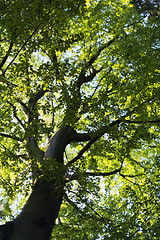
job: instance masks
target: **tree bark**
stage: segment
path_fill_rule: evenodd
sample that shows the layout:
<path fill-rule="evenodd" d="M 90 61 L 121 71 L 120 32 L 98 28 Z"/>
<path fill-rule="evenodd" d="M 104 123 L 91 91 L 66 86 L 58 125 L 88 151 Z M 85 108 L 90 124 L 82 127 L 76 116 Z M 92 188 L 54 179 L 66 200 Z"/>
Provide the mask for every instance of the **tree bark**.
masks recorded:
<path fill-rule="evenodd" d="M 44 162 L 48 161 L 49 164 L 45 164 L 45 168 L 49 165 L 49 175 L 45 170 L 43 175 L 35 184 L 32 192 L 20 214 L 12 221 L 0 226 L 0 240 L 49 240 L 57 217 L 59 212 L 63 197 L 64 185 L 64 173 L 65 175 L 63 160 L 63 154 L 66 146 L 72 141 L 87 141 L 91 138 L 86 134 L 79 134 L 71 127 L 67 126 L 60 129 L 52 138 L 47 149 L 43 160 Z M 56 165 L 57 167 L 55 171 L 54 167 L 55 165 L 53 163 L 53 169 L 51 168 L 50 163 L 52 160 Z"/>

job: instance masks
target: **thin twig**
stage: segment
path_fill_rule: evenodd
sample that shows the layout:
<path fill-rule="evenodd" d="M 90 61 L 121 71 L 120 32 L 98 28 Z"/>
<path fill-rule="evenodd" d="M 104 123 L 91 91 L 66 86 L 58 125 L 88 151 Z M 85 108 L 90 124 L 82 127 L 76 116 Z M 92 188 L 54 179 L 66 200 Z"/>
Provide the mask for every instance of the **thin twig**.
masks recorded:
<path fill-rule="evenodd" d="M 12 135 L 11 135 L 4 133 L 0 133 L 0 136 L 13 139 L 14 140 L 16 140 L 22 142 L 24 141 L 20 138 Z"/>
<path fill-rule="evenodd" d="M 134 123 L 132 124 L 137 124 L 150 123 L 160 123 L 160 119 L 156 119 L 158 120 L 149 120 L 139 121 L 129 120 L 125 120 L 125 122 Z"/>
<path fill-rule="evenodd" d="M 0 116 L 0 120 L 8 111 L 8 109 L 9 111 L 11 107 L 10 107 Z"/>
<path fill-rule="evenodd" d="M 109 176 L 113 175 L 117 173 L 120 173 L 122 167 L 119 167 L 121 168 L 108 172 L 86 172 L 85 174 L 89 175 L 90 176 Z"/>

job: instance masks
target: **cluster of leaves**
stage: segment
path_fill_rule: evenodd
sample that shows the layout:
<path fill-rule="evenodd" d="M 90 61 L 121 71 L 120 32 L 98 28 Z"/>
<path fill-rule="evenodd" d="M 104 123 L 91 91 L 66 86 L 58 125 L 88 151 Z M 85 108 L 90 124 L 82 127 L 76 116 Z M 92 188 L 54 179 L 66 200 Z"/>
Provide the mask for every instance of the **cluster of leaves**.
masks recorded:
<path fill-rule="evenodd" d="M 28 146 L 28 139 L 33 135 L 41 147 L 45 148 L 47 138 L 63 124 L 73 125 L 78 131 L 90 133 L 96 140 L 80 159 L 72 161 L 83 145 L 72 144 L 67 150 L 65 162 L 67 167 L 66 180 L 64 199 L 56 226 L 53 232 L 53 239 L 156 239 L 159 235 L 159 178 L 160 174 L 159 149 L 160 98 L 159 67 L 159 34 L 158 1 L 151 1 L 151 7 L 137 1 L 118 0 L 114 1 L 97 0 L 56 1 L 38 0 L 34 1 L 12 0 L 6 0 L 0 3 L 0 66 L 1 70 L 0 81 L 0 181 L 2 188 L 6 190 L 3 194 L 9 196 L 5 202 L 13 202 L 13 196 L 17 198 L 17 192 L 27 192 L 32 182 L 34 160 L 30 158 L 30 150 Z"/>

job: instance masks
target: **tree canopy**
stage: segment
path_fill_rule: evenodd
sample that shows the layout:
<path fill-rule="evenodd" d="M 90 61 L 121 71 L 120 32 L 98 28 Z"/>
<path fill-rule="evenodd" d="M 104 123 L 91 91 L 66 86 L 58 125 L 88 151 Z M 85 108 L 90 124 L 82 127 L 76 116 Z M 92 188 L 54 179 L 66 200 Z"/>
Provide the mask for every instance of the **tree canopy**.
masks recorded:
<path fill-rule="evenodd" d="M 91 137 L 87 143 L 70 143 L 67 147 L 64 155 L 65 183 L 62 205 L 52 234 L 52 239 L 156 239 L 160 234 L 160 135 L 159 127 L 160 123 L 160 66 L 159 55 L 160 51 L 159 38 L 160 34 L 159 7 L 158 1 L 139 1 L 117 0 L 113 1 L 99 0 L 68 0 L 58 1 L 36 0 L 32 1 L 18 0 L 5 0 L 0 2 L 0 169 L 1 203 L 0 210 L 1 224 L 15 218 L 19 213 L 30 193 L 35 182 L 40 176 L 39 171 L 47 172 L 49 170 L 48 178 L 52 178 L 52 168 L 55 174 L 60 174 L 56 162 L 36 161 L 28 140 L 33 136 L 40 149 L 44 151 L 51 136 L 64 126 L 72 126 L 78 133 L 86 133 Z M 37 151 L 37 156 L 42 153 Z"/>

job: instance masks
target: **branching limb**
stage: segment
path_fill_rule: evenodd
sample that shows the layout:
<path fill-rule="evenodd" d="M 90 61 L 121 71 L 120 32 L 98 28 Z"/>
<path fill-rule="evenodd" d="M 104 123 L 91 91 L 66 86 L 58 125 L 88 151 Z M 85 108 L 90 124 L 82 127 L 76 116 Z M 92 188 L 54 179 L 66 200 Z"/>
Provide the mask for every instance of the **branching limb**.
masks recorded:
<path fill-rule="evenodd" d="M 92 212 L 105 222 L 108 221 L 106 222 L 110 222 L 110 220 L 102 217 L 96 210 L 95 212 L 95 209 L 88 204 L 87 201 L 87 200 L 82 199 L 80 195 L 78 195 L 78 197 L 82 203 L 86 205 L 87 207 L 87 208 L 91 209 Z M 83 215 L 85 215 L 85 213 L 71 200 L 69 198 L 66 193 L 64 196 L 67 202 L 70 204 L 78 211 Z M 77 193 L 72 192 L 75 194 Z"/>
<path fill-rule="evenodd" d="M 71 98 L 67 95 L 68 93 L 64 94 L 67 96 L 68 100 L 68 104 L 66 113 L 69 115 L 70 113 L 70 109 L 73 109 L 74 111 L 73 116 L 74 114 L 75 119 L 77 120 L 77 119 L 76 115 L 81 105 L 81 94 L 80 90 L 82 85 L 85 83 L 91 82 L 96 76 L 99 72 L 101 72 L 103 68 L 101 66 L 99 69 L 95 69 L 92 64 L 94 63 L 100 54 L 103 50 L 111 45 L 115 40 L 115 38 L 114 38 L 107 43 L 100 47 L 95 54 L 92 55 L 89 61 L 85 63 L 85 64 L 82 68 L 77 80 L 78 81 L 75 81 L 71 90 Z M 89 69 L 89 73 L 88 75 L 88 71 Z M 65 87 L 64 89 L 66 89 Z M 66 118 L 67 120 L 67 117 Z"/>
<path fill-rule="evenodd" d="M 87 133 L 77 133 L 74 129 L 73 132 L 70 137 L 70 142 L 83 142 L 91 140 L 91 136 Z"/>
<path fill-rule="evenodd" d="M 22 142 L 23 142 L 23 139 L 20 138 L 9 134 L 4 133 L 0 133 L 0 136 L 8 138 Z"/>
<path fill-rule="evenodd" d="M 105 126 L 96 131 L 96 132 L 88 134 L 91 136 L 91 140 L 85 145 L 75 158 L 74 158 L 67 164 L 68 166 L 74 163 L 79 159 L 80 159 L 85 152 L 91 147 L 94 142 L 95 142 L 106 133 L 110 130 L 113 126 L 118 125 L 123 121 L 125 120 L 126 122 L 125 118 L 132 115 L 134 112 L 134 111 L 138 109 L 146 103 L 150 101 L 150 99 L 148 99 L 144 101 L 139 105 L 138 105 L 131 110 L 129 110 L 126 114 L 122 116 L 118 119 L 112 122 L 107 126 Z"/>
<path fill-rule="evenodd" d="M 95 54 L 93 54 L 89 61 L 86 63 L 86 67 L 88 67 L 92 65 L 97 59 L 103 50 L 107 48 L 114 42 L 116 38 L 114 38 L 112 39 L 106 43 L 101 46 L 97 51 Z"/>
<path fill-rule="evenodd" d="M 14 116 L 16 119 L 20 124 L 23 128 L 24 129 L 25 129 L 24 125 L 20 119 L 17 115 L 16 113 L 17 109 L 16 108 L 13 104 L 8 101 L 7 101 L 10 105 L 11 107 L 12 105 L 13 111 Z"/>
<path fill-rule="evenodd" d="M 131 161 L 135 162 L 137 164 L 142 168 L 144 169 L 145 172 L 147 168 L 145 167 L 139 162 L 132 158 L 131 157 Z"/>
<path fill-rule="evenodd" d="M 135 124 L 139 124 L 150 123 L 160 123 L 160 119 L 156 119 L 158 120 L 150 120 L 146 121 L 148 120 L 141 121 L 127 120 L 124 121 L 126 122 Z"/>
<path fill-rule="evenodd" d="M 97 90 L 100 85 L 101 81 L 106 77 L 105 75 L 102 77 L 101 77 L 92 95 L 91 98 L 92 99 L 95 94 Z M 110 67 L 108 73 L 107 71 L 107 77 L 109 75 L 113 69 L 114 68 Z M 111 92 L 113 90 L 111 89 L 112 90 L 107 90 L 107 93 Z"/>
<path fill-rule="evenodd" d="M 74 163 L 79 159 L 80 159 L 85 152 L 91 147 L 94 142 L 95 142 L 106 133 L 109 128 L 119 124 L 121 121 L 122 120 L 117 120 L 111 123 L 107 126 L 101 129 L 100 129 L 96 132 L 95 132 L 93 137 L 90 136 L 94 134 L 88 134 L 91 138 L 91 139 L 82 149 L 75 158 L 74 158 L 67 164 L 68 166 Z"/>
<path fill-rule="evenodd" d="M 44 95 L 44 94 L 50 90 L 47 89 L 40 89 L 37 93 L 33 93 L 30 97 L 29 101 L 28 102 L 28 107 L 27 104 L 22 101 L 22 100 L 18 98 L 17 100 L 21 105 L 25 114 L 29 117 L 31 117 L 32 113 L 33 115 L 32 110 L 34 110 L 37 103 L 39 99 L 41 99 Z"/>
<path fill-rule="evenodd" d="M 27 116 L 30 116 L 31 112 L 27 105 L 22 101 L 20 101 L 22 100 L 18 98 L 17 100 L 20 104 L 21 105 L 24 112 Z"/>
<path fill-rule="evenodd" d="M 65 99 L 67 106 L 66 112 L 66 116 L 63 120 L 64 125 L 65 125 L 67 121 L 66 120 L 70 114 L 67 113 L 70 113 L 70 108 L 75 109 L 77 107 L 77 103 L 76 105 L 73 100 L 72 100 L 70 95 L 68 91 L 67 84 L 66 85 L 65 81 L 63 77 L 63 73 L 62 76 L 59 68 L 59 64 L 56 52 L 54 49 L 52 50 L 50 56 L 51 54 L 50 58 L 53 63 L 54 69 L 55 67 L 55 74 L 56 80 L 59 80 L 61 85 L 62 90 L 64 99 Z"/>
<path fill-rule="evenodd" d="M 119 173 L 119 175 L 122 169 L 124 160 L 123 162 L 122 160 L 121 165 L 119 168 L 109 172 L 87 172 L 84 174 L 91 176 L 104 176 L 102 177 L 108 176 L 115 175 L 113 174 Z"/>
<path fill-rule="evenodd" d="M 63 154 L 65 150 L 65 147 L 71 142 L 80 142 L 87 141 L 91 138 L 90 137 L 89 135 L 84 133 L 84 134 L 77 133 L 71 126 L 66 126 L 64 127 L 63 127 L 51 138 L 47 149 L 45 153 L 45 158 L 48 159 L 55 159 L 59 162 L 63 162 Z"/>
<path fill-rule="evenodd" d="M 42 164 L 42 161 L 44 157 L 44 153 L 39 147 L 35 138 L 36 137 L 31 136 L 28 141 L 27 145 L 27 149 L 29 156 L 32 161 L 31 162 L 31 166 L 33 177 L 32 175 L 33 183 L 37 178 L 38 177 L 42 174 L 42 173 L 39 166 L 43 165 Z"/>
<path fill-rule="evenodd" d="M 57 58 L 56 51 L 54 50 L 52 50 L 52 56 L 50 56 L 50 58 L 54 65 L 56 74 L 56 78 L 58 78 L 60 75 L 58 64 L 58 59 Z"/>
<path fill-rule="evenodd" d="M 105 77 L 104 75 L 103 77 L 101 77 L 97 85 L 94 90 L 94 91 L 91 96 L 91 101 L 94 96 L 96 92 L 99 87 L 101 82 Z"/>
<path fill-rule="evenodd" d="M 90 73 L 87 77 L 86 75 L 85 77 L 86 73 L 82 71 L 79 76 L 77 83 L 76 83 L 78 88 L 79 88 L 85 83 L 91 82 L 97 74 L 98 73 L 102 70 L 102 66 L 99 70 L 97 70 L 92 66 Z"/>
<path fill-rule="evenodd" d="M 93 54 L 88 62 L 87 61 L 85 65 L 82 69 L 78 78 L 77 85 L 79 88 L 85 83 L 93 80 L 93 79 L 96 75 L 96 74 L 102 70 L 102 68 L 98 69 L 100 70 L 95 70 L 92 65 L 97 59 L 103 50 L 111 45 L 115 40 L 115 38 L 112 39 L 108 42 L 104 44 L 98 49 L 96 53 Z M 90 68 L 92 68 L 92 73 L 91 71 L 89 76 L 86 76 L 86 71 Z"/>
<path fill-rule="evenodd" d="M 77 113 L 81 105 L 81 94 L 80 90 L 81 86 L 85 83 L 91 82 L 96 76 L 98 73 L 102 71 L 102 67 L 98 69 L 98 70 L 94 68 L 92 64 L 94 63 L 100 54 L 103 50 L 111 45 L 115 40 L 115 38 L 114 38 L 107 43 L 100 47 L 95 54 L 92 55 L 89 61 L 85 63 L 85 64 L 82 68 L 80 73 L 77 79 L 77 81 L 75 81 L 71 89 L 71 97 L 69 94 L 66 87 L 64 82 L 62 80 L 61 83 L 62 87 L 65 97 L 67 104 L 66 115 L 63 121 L 65 123 L 70 123 L 74 124 L 74 121 L 77 120 Z M 60 75 L 59 74 L 57 59 L 56 54 L 54 54 L 53 61 L 55 63 L 56 69 L 56 75 Z M 72 108 L 73 119 L 70 119 L 70 113 Z M 89 75 L 87 72 L 89 69 Z"/>
<path fill-rule="evenodd" d="M 139 174 L 131 175 L 127 175 L 120 173 L 121 176 L 125 178 L 127 177 L 132 178 L 142 176 L 146 175 L 144 174 Z"/>
<path fill-rule="evenodd" d="M 30 137 L 29 142 L 29 149 L 30 147 L 29 151 L 31 156 L 37 159 L 38 162 L 41 162 L 44 156 L 44 153 L 39 147 L 36 140 L 35 141 L 35 137 L 31 136 L 33 137 Z"/>
<path fill-rule="evenodd" d="M 0 70 L 6 62 L 12 49 L 13 45 L 13 43 L 10 43 L 9 49 L 8 50 L 6 54 L 3 58 L 1 63 L 0 64 Z"/>
<path fill-rule="evenodd" d="M 87 172 L 84 174 L 91 176 L 101 176 L 106 177 L 104 176 L 109 176 L 113 175 L 117 173 L 120 173 L 121 169 L 121 167 L 118 169 L 114 170 L 110 172 Z"/>
<path fill-rule="evenodd" d="M 32 34 L 31 33 L 31 37 L 30 35 L 29 38 L 23 43 L 21 47 L 18 51 L 14 57 L 3 72 L 4 75 L 8 69 L 12 64 L 20 53 L 24 48 L 30 40 L 37 30 L 39 28 L 40 24 L 34 29 L 34 30 Z"/>
<path fill-rule="evenodd" d="M 123 162 L 122 162 L 120 167 L 119 168 L 109 172 L 87 172 L 89 171 L 85 172 L 80 172 L 80 174 L 89 176 L 98 177 L 102 176 L 103 177 L 109 176 L 119 173 L 119 175 L 121 171 L 123 166 Z M 78 176 L 75 172 L 75 174 L 68 178 L 70 182 L 71 181 L 74 180 L 78 180 Z"/>
<path fill-rule="evenodd" d="M 33 104 L 37 103 L 37 101 L 43 97 L 45 93 L 49 91 L 50 90 L 46 89 L 44 90 L 43 88 L 41 89 L 36 93 L 35 93 L 30 97 L 29 104 Z"/>

